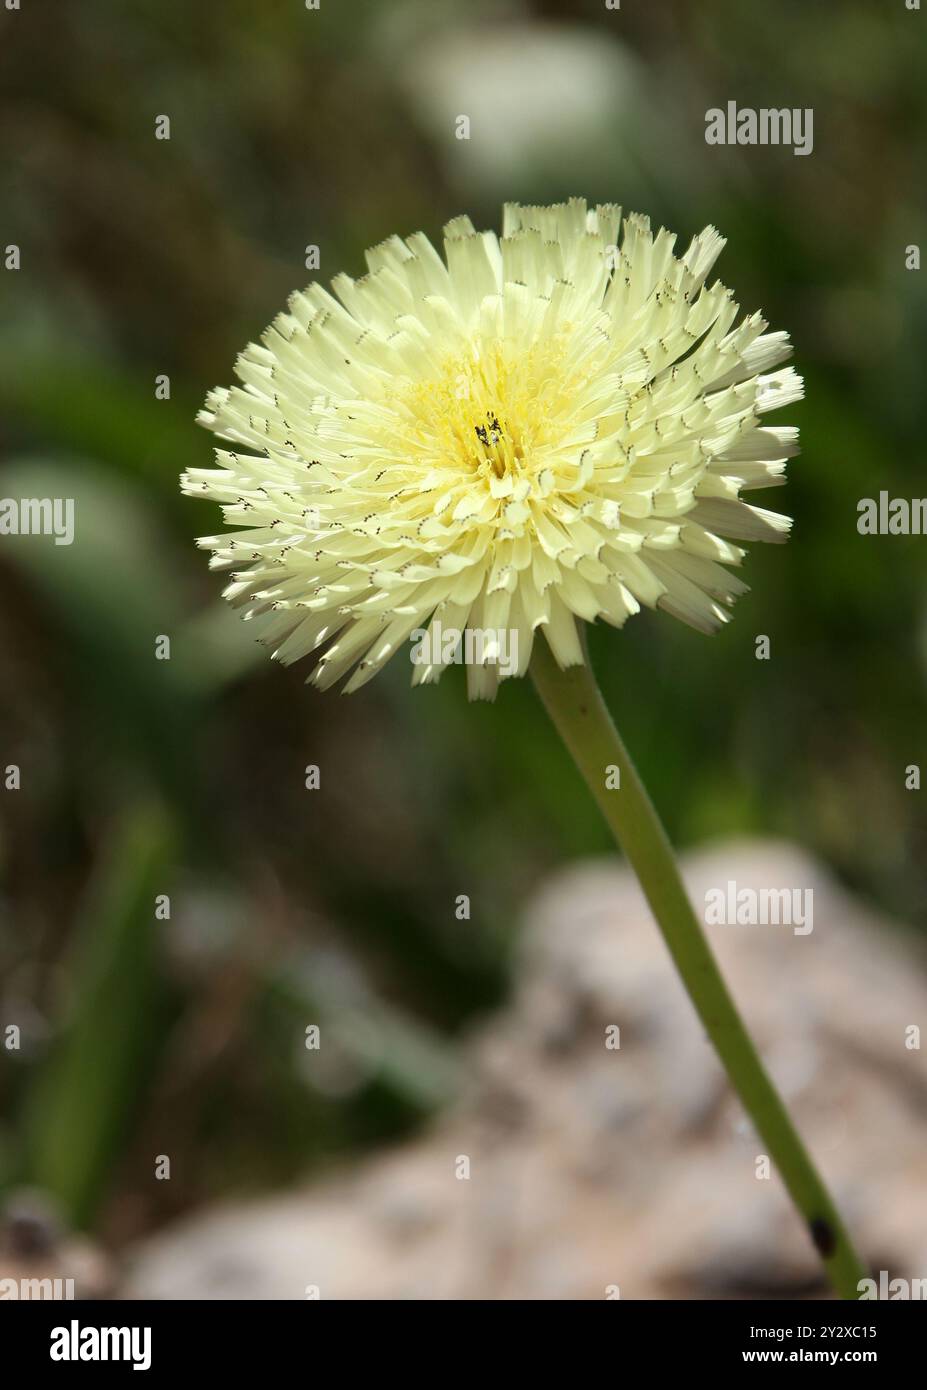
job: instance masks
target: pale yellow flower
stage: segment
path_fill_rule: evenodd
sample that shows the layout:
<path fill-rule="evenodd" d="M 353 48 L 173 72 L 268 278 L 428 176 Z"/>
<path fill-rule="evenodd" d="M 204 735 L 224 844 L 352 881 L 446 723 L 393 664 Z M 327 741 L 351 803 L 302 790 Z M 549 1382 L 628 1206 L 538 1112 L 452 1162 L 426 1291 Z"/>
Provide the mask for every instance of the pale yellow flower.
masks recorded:
<path fill-rule="evenodd" d="M 741 320 L 729 289 L 705 279 L 725 242 L 712 227 L 699 234 L 679 259 L 669 231 L 652 236 L 647 218 L 575 199 L 552 207 L 505 206 L 502 238 L 458 217 L 445 227 L 445 261 L 422 233 L 391 239 L 367 253 L 369 273 L 358 281 L 339 274 L 330 293 L 317 284 L 294 296 L 257 345 L 247 347 L 235 367 L 242 386 L 213 390 L 199 419 L 233 447 L 218 452 L 219 469 L 185 473 L 183 490 L 219 500 L 234 534 L 203 538 L 215 567 L 234 570 L 225 596 L 262 622 L 262 638 L 285 663 L 324 648 L 310 679 L 324 689 L 351 672 L 346 691 L 368 681 L 417 629 L 508 631 L 523 674 L 539 629 L 562 667 L 584 660 L 576 622 L 600 619 L 619 627 L 643 605 L 660 608 L 707 633 L 720 626 L 745 585 L 723 567 L 741 563 L 740 541 L 786 539 L 789 518 L 745 503 L 739 493 L 782 482 L 786 459 L 798 451 L 795 428 L 762 426 L 764 412 L 801 398 L 802 381 L 791 368 L 773 370 L 791 353 L 786 333 L 768 333 L 759 313 Z M 502 673 L 491 639 L 467 670 L 470 696 L 493 696 Z M 430 663 L 413 667 L 415 681 L 437 679 L 449 656 L 438 651 Z"/>

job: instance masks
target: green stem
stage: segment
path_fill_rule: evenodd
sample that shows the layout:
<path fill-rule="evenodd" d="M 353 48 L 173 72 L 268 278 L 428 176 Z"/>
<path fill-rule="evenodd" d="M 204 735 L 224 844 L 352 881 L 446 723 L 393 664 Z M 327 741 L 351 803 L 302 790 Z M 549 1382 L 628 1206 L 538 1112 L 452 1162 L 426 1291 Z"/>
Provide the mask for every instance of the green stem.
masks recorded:
<path fill-rule="evenodd" d="M 835 1290 L 843 1299 L 859 1298 L 859 1281 L 867 1276 L 837 1210 L 762 1063 L 732 999 L 686 893 L 668 837 L 606 707 L 589 664 L 559 669 L 545 640 L 537 640 L 530 668 L 539 695 L 633 868 L 697 1012 L 743 1104 L 774 1161 L 822 1259 Z M 619 788 L 608 790 L 605 776 L 610 765 L 619 768 Z"/>

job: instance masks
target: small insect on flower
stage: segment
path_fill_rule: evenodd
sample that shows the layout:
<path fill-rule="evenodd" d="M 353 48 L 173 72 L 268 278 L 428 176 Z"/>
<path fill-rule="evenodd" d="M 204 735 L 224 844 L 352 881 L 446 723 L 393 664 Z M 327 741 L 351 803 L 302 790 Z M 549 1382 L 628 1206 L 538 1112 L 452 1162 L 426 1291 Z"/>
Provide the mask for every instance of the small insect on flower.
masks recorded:
<path fill-rule="evenodd" d="M 706 633 L 717 629 L 745 585 L 725 568 L 743 560 L 739 541 L 786 539 L 790 519 L 744 502 L 739 493 L 783 482 L 786 459 L 797 452 L 797 429 L 761 425 L 765 412 L 800 399 L 803 382 L 791 368 L 773 370 L 791 353 L 788 339 L 755 314 L 741 320 L 730 290 L 706 279 L 725 241 L 711 226 L 696 236 L 680 258 L 666 229 L 653 236 L 647 218 L 575 199 L 552 207 L 505 206 L 502 238 L 458 216 L 445 227 L 444 260 L 423 234 L 392 238 L 367 253 L 369 273 L 358 281 L 339 274 L 330 293 L 316 283 L 300 294 L 235 364 L 241 386 L 212 391 L 198 420 L 234 447 L 217 453 L 219 468 L 186 472 L 183 490 L 220 501 L 233 534 L 203 538 L 214 567 L 234 571 L 225 597 L 261 621 L 262 637 L 286 663 L 322 651 L 309 680 L 324 689 L 348 674 L 347 692 L 368 681 L 415 631 L 509 631 L 518 660 L 501 670 L 490 642 L 467 668 L 470 697 L 493 697 L 504 675 L 525 673 L 539 628 L 561 668 L 584 660 L 576 620 L 622 624 L 644 604 L 667 612 Z M 436 640 L 431 661 L 414 666 L 414 682 L 437 680 L 454 655 Z"/>

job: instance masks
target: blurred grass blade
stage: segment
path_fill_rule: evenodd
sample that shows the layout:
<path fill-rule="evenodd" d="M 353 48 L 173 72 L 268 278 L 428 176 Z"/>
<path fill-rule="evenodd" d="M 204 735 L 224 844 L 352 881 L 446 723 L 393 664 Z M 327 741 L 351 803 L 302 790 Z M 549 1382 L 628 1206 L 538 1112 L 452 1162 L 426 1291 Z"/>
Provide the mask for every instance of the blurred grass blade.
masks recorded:
<path fill-rule="evenodd" d="M 155 896 L 167 892 L 172 842 L 171 825 L 161 808 L 148 803 L 129 810 L 111 844 L 76 925 L 69 967 L 70 1004 L 64 1027 L 33 1090 L 27 1117 L 26 1181 L 55 1195 L 68 1219 L 80 1226 L 89 1220 L 102 1194 L 105 1180 L 120 1152 L 139 1097 L 147 1093 L 154 1046 L 165 1002 L 164 983 L 159 967 L 161 922 L 155 920 Z"/>

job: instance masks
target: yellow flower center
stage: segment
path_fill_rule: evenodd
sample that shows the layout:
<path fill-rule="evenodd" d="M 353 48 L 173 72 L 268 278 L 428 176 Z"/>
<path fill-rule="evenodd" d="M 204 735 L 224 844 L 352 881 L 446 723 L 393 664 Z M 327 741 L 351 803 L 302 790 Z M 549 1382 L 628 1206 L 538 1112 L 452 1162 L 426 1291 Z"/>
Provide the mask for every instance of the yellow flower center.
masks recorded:
<path fill-rule="evenodd" d="M 432 465 L 483 478 L 530 475 L 543 465 L 543 451 L 562 437 L 570 400 L 570 383 L 563 378 L 564 334 L 563 330 L 554 338 L 545 340 L 540 346 L 523 349 L 499 341 L 475 343 L 469 353 L 446 358 L 435 375 L 414 383 L 396 404 L 408 425 L 407 443 Z"/>

